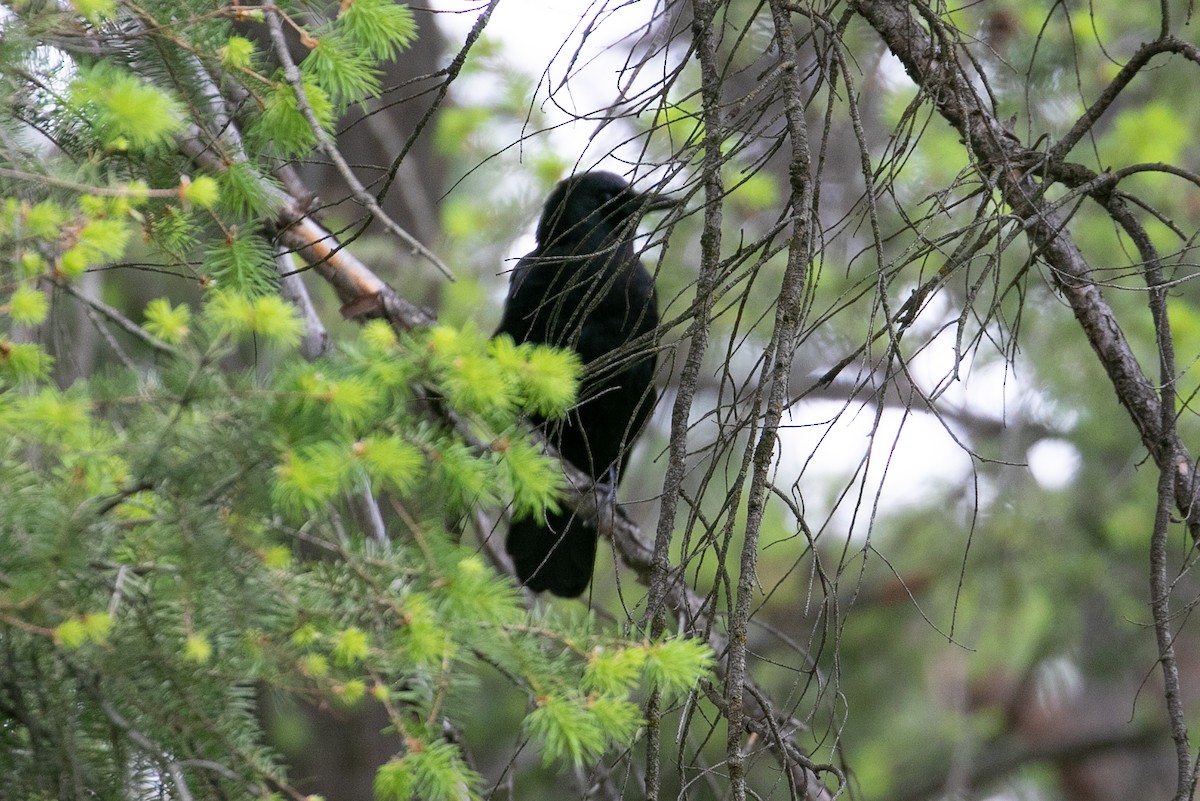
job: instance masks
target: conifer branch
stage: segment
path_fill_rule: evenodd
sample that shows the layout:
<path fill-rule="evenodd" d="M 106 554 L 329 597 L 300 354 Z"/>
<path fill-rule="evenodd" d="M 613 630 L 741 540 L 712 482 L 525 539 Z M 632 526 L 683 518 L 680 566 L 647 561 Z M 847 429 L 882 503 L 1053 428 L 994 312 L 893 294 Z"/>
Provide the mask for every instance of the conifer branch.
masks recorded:
<path fill-rule="evenodd" d="M 350 189 L 355 199 L 365 207 L 371 215 L 380 221 L 388 231 L 409 245 L 413 252 L 425 258 L 447 278 L 453 280 L 453 273 L 443 261 L 395 221 L 383 210 L 375 196 L 366 190 L 340 152 L 332 138 L 317 118 L 307 98 L 299 68 L 291 57 L 277 12 L 273 10 L 267 13 L 268 28 L 286 78 L 295 94 L 297 106 L 308 123 L 320 149 L 329 159 Z"/>
<path fill-rule="evenodd" d="M 321 225 L 301 210 L 301 201 L 279 188 L 264 181 L 259 189 L 271 198 L 279 217 L 272 223 L 281 242 L 302 258 L 326 280 L 342 302 L 344 317 L 361 320 L 383 318 L 400 332 L 431 326 L 436 320 L 432 315 L 407 301 L 358 259 Z M 549 456 L 560 459 L 568 487 L 563 504 L 583 518 L 597 521 L 597 530 L 615 544 L 622 561 L 637 574 L 639 582 L 649 587 L 656 566 L 651 537 L 616 508 L 586 474 L 564 461 L 543 438 L 539 439 Z M 794 736 L 808 728 L 801 720 L 773 715 L 756 700 L 767 695 L 746 676 L 742 681 L 750 690 L 744 703 L 746 731 L 754 732 L 778 731 L 784 733 L 784 750 L 773 739 L 771 746 L 788 770 L 797 772 L 792 781 L 807 788 L 810 801 L 826 801 L 834 796 L 818 777 Z M 681 623 L 682 632 L 700 631 L 700 621 L 711 621 L 710 605 L 687 586 L 676 569 L 669 572 L 664 600 L 672 616 Z M 181 148 L 208 169 L 218 172 L 227 167 L 201 137 L 198 130 L 180 141 Z M 480 448 L 486 447 L 464 421 L 450 414 L 446 420 L 466 442 Z M 708 643 L 719 657 L 729 645 L 714 625 L 706 625 Z M 717 659 L 717 675 L 724 679 L 725 661 Z"/>

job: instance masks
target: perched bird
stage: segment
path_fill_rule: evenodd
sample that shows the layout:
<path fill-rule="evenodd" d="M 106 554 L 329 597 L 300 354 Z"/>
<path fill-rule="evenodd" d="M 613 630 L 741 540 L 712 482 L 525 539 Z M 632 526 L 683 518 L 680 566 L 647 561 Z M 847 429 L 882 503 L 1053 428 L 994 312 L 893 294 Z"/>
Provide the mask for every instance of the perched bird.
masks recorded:
<path fill-rule="evenodd" d="M 578 402 L 565 419 L 550 422 L 534 419 L 566 460 L 598 482 L 608 481 L 614 490 L 626 465 L 632 444 L 656 403 L 652 382 L 656 360 L 648 345 L 597 366 L 596 361 L 655 329 L 659 322 L 654 282 L 633 248 L 637 224 L 644 213 L 677 205 L 675 200 L 637 192 L 623 178 L 608 172 L 592 171 L 561 180 L 546 200 L 536 231 L 537 247 L 519 262 L 512 275 L 498 334 L 508 334 L 518 343 L 535 341 L 575 350 L 586 367 Z M 563 597 L 579 596 L 591 580 L 596 551 L 597 531 L 565 509 L 541 519 L 525 518 L 512 522 L 506 543 L 521 582 L 538 593 L 546 590 Z"/>

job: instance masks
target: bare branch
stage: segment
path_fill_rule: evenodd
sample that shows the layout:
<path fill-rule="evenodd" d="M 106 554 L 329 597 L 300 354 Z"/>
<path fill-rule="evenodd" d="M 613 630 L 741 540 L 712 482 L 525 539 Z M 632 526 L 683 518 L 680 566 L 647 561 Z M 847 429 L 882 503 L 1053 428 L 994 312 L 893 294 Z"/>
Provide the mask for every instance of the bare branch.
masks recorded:
<path fill-rule="evenodd" d="M 1119 322 L 1092 277 L 1092 271 L 1058 213 L 1049 210 L 1029 167 L 1042 162 L 1042 155 L 1026 148 L 999 121 L 975 91 L 969 76 L 910 13 L 908 4 L 899 0 L 852 0 L 852 8 L 865 17 L 904 64 L 910 75 L 934 97 L 940 114 L 968 141 L 985 174 L 994 174 L 1005 201 L 1024 222 L 1024 230 L 1050 268 L 1051 280 L 1067 301 L 1111 381 L 1118 398 L 1129 413 L 1145 446 L 1158 465 L 1171 464 L 1175 483 L 1175 504 L 1187 521 L 1193 539 L 1200 539 L 1200 504 L 1195 503 L 1200 485 L 1195 479 L 1195 463 L 1184 444 L 1175 436 L 1171 453 L 1163 452 L 1161 428 L 1162 408 L 1154 386 L 1138 362 Z"/>
<path fill-rule="evenodd" d="M 1109 213 L 1131 234 L 1146 265 L 1151 307 L 1159 348 L 1161 398 L 1137 361 L 1118 321 L 1092 278 L 1090 268 L 1066 229 L 1066 220 L 1047 204 L 1026 165 L 1039 163 L 1037 154 L 1025 148 L 995 117 L 956 58 L 913 17 L 908 3 L 897 0 L 853 0 L 852 7 L 865 17 L 904 64 L 913 79 L 934 97 L 939 112 L 969 143 L 983 173 L 993 175 L 1006 202 L 1023 219 L 1025 231 L 1051 269 L 1051 279 L 1069 303 L 1160 471 L 1157 507 L 1151 544 L 1153 611 L 1178 767 L 1176 801 L 1192 798 L 1194 778 L 1170 629 L 1166 544 L 1171 505 L 1184 513 L 1194 540 L 1200 532 L 1200 517 L 1196 502 L 1195 464 L 1175 432 L 1175 370 L 1161 266 L 1149 239 L 1118 199 L 1107 196 Z M 1135 74 L 1158 52 L 1180 52 L 1179 44 L 1167 38 L 1165 20 L 1163 40 L 1142 48 L 1049 156 L 1049 170 L 1061 169 L 1060 160 L 1112 102 Z M 916 7 L 934 31 L 938 23 L 929 10 L 920 5 Z"/>
<path fill-rule="evenodd" d="M 56 288 L 60 289 L 79 301 L 92 312 L 97 312 L 105 317 L 124 331 L 138 339 L 144 344 L 162 354 L 171 355 L 177 354 L 177 348 L 155 337 L 115 308 L 97 299 L 91 298 L 82 293 L 67 281 L 52 282 Z"/>
<path fill-rule="evenodd" d="M 267 16 L 269 31 L 285 75 L 296 97 L 297 107 L 306 119 L 321 150 L 332 162 L 356 199 L 360 203 L 394 235 L 409 245 L 414 253 L 421 255 L 448 278 L 453 279 L 453 274 L 445 263 L 404 229 L 383 210 L 375 196 L 367 192 L 339 151 L 333 139 L 322 126 L 308 101 L 299 69 L 290 55 L 280 20 L 280 12 L 274 8 Z"/>
<path fill-rule="evenodd" d="M 1151 747 L 1165 732 L 1159 725 L 1139 728 L 1100 731 L 1081 736 L 1060 739 L 1052 745 L 1044 744 L 1024 746 L 1011 741 L 993 741 L 980 751 L 981 755 L 970 767 L 969 775 L 963 777 L 968 788 L 981 788 L 1025 765 L 1042 762 L 1073 761 L 1110 752 Z M 922 776 L 921 780 L 900 789 L 890 801 L 922 801 L 939 797 L 945 791 L 947 776 L 940 774 Z"/>
<path fill-rule="evenodd" d="M 311 361 L 326 353 L 330 346 L 330 340 L 327 330 L 317 314 L 310 296 L 301 276 L 294 272 L 290 254 L 285 248 L 277 248 L 276 257 L 276 265 L 281 277 L 280 291 L 283 297 L 297 307 L 305 324 L 305 333 L 300 344 L 300 352 L 303 357 Z"/>

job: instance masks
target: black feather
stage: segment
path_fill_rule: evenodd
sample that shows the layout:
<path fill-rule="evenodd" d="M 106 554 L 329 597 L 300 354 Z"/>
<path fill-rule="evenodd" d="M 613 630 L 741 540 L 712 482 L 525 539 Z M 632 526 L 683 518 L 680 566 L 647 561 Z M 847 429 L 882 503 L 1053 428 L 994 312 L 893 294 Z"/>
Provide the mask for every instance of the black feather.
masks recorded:
<path fill-rule="evenodd" d="M 560 181 L 547 199 L 537 229 L 537 248 L 520 261 L 512 274 L 502 320 L 496 333 L 510 335 L 517 342 L 545 343 L 576 350 L 586 367 L 577 405 L 564 420 L 551 422 L 535 419 L 564 458 L 597 481 L 612 480 L 614 488 L 627 462 L 630 449 L 656 402 L 652 386 L 656 360 L 648 348 L 640 348 L 597 370 L 593 365 L 602 357 L 626 347 L 628 343 L 654 330 L 659 323 L 654 282 L 634 250 L 635 227 L 642 214 L 674 203 L 636 192 L 619 176 L 605 172 L 589 172 Z M 592 525 L 567 512 L 548 515 L 545 520 L 513 520 L 506 543 L 521 581 L 532 589 L 571 598 L 583 593 L 591 579 L 596 551 L 597 533 Z"/>

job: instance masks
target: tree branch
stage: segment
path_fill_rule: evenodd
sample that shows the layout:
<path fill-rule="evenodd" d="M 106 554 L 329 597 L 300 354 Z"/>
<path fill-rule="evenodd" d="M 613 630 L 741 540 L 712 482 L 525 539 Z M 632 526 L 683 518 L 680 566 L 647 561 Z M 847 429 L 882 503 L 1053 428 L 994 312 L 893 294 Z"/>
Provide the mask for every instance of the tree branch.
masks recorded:
<path fill-rule="evenodd" d="M 1024 220 L 1024 231 L 1049 267 L 1052 283 L 1066 298 L 1161 473 L 1151 545 L 1151 601 L 1178 768 L 1176 801 L 1192 798 L 1194 779 L 1170 628 L 1166 546 L 1171 506 L 1176 506 L 1185 518 L 1194 541 L 1200 533 L 1200 509 L 1196 502 L 1195 464 L 1175 431 L 1175 372 L 1164 285 L 1156 252 L 1132 215 L 1111 194 L 1111 189 L 1096 187 L 1111 217 L 1132 236 L 1146 268 L 1159 353 L 1160 380 L 1158 386 L 1148 378 L 1133 353 L 1121 327 L 1091 276 L 1092 270 L 1066 229 L 1066 220 L 1044 199 L 1044 188 L 1035 182 L 1030 166 L 1044 165 L 1050 175 L 1064 168 L 1060 160 L 1093 124 L 1151 57 L 1160 52 L 1179 52 L 1181 44 L 1168 37 L 1166 23 L 1158 42 L 1143 46 L 1044 161 L 1022 143 L 996 119 L 992 106 L 980 97 L 972 80 L 946 42 L 926 31 L 910 10 L 914 6 L 934 33 L 940 21 L 927 7 L 902 0 L 851 0 L 851 7 L 869 21 L 911 76 L 933 99 L 941 116 L 960 132 L 976 159 L 980 175 L 992 176 L 1006 203 Z"/>
<path fill-rule="evenodd" d="M 979 788 L 996 779 L 1000 778 L 1025 765 L 1033 763 L 1076 760 L 1109 752 L 1150 747 L 1166 733 L 1161 726 L 1149 726 L 1130 731 L 1126 729 L 1110 730 L 1060 740 L 1051 745 L 1021 746 L 1010 740 L 992 741 L 980 750 L 984 756 L 971 765 L 967 775 L 963 779 L 967 788 Z M 891 797 L 891 801 L 919 801 L 939 797 L 945 790 L 947 778 L 944 774 L 923 775 L 920 780 L 900 789 Z"/>
<path fill-rule="evenodd" d="M 268 28 L 285 76 L 296 96 L 297 107 L 305 118 L 321 150 L 330 160 L 350 189 L 355 199 L 365 207 L 369 213 L 381 222 L 387 230 L 410 246 L 413 252 L 422 256 L 448 278 L 453 279 L 453 274 L 445 263 L 388 215 L 382 208 L 375 196 L 368 192 L 352 171 L 329 134 L 322 126 L 308 101 L 299 69 L 291 57 L 282 28 L 279 9 L 272 9 L 267 15 Z"/>
<path fill-rule="evenodd" d="M 919 23 L 904 0 L 851 0 L 851 7 L 872 25 L 892 52 L 902 61 L 911 78 L 933 98 L 941 116 L 961 133 L 976 158 L 980 174 L 993 176 L 1004 200 L 1023 221 L 1024 230 L 1040 256 L 1049 265 L 1052 283 L 1067 301 L 1111 381 L 1120 403 L 1127 409 L 1145 447 L 1159 466 L 1170 465 L 1173 475 L 1176 507 L 1184 516 L 1194 540 L 1200 540 L 1200 504 L 1195 503 L 1200 485 L 1195 480 L 1195 461 L 1177 436 L 1171 438 L 1172 448 L 1164 449 L 1161 432 L 1162 408 L 1154 382 L 1149 379 L 1135 357 L 1120 323 L 1091 276 L 1092 270 L 1066 228 L 1066 220 L 1050 207 L 1034 178 L 1036 167 L 1044 162 L 1042 154 L 1025 147 L 1000 121 L 977 93 L 971 79 L 957 59 Z"/>
<path fill-rule="evenodd" d="M 305 212 L 303 202 L 278 186 L 263 180 L 258 187 L 270 201 L 274 217 L 264 221 L 274 232 L 280 242 L 310 265 L 332 288 L 343 305 L 343 316 L 358 320 L 383 318 L 398 330 L 411 330 L 435 324 L 435 317 L 401 297 L 347 249 L 332 234 Z M 595 481 L 563 460 L 562 467 L 570 489 L 563 503 L 582 518 L 596 521 L 598 531 L 614 542 L 623 562 L 637 574 L 639 581 L 648 587 L 655 569 L 655 553 L 646 536 L 620 509 L 608 514 L 612 502 L 594 488 Z M 806 787 L 810 801 L 829 801 L 833 798 L 793 737 L 808 728 L 798 719 L 774 715 L 755 700 L 762 695 L 745 676 L 741 683 L 752 690 L 745 702 L 742 724 L 748 732 L 762 733 L 776 730 L 783 733 L 786 751 L 777 751 L 781 762 L 787 766 L 797 786 Z M 711 624 L 711 610 L 672 570 L 664 600 L 673 617 L 683 622 L 682 630 L 697 631 L 697 621 L 708 620 L 708 643 L 719 656 L 727 650 L 727 641 Z M 237 159 L 237 154 L 218 153 L 220 141 L 213 141 L 197 128 L 179 140 L 181 150 L 206 169 L 219 174 Z M 447 420 L 467 442 L 477 442 L 475 435 L 460 420 Z M 718 678 L 726 679 L 724 660 L 718 660 Z M 547 452 L 558 459 L 558 455 L 547 445 Z"/>

